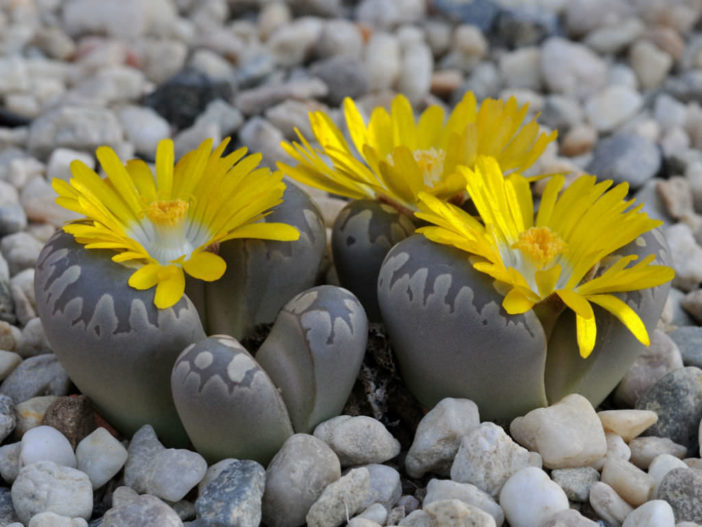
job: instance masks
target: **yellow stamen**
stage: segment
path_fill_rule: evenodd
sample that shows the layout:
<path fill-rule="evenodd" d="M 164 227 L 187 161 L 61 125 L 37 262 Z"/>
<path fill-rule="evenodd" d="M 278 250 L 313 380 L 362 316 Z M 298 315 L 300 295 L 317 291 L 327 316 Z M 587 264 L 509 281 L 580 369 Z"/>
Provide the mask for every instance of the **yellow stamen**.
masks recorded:
<path fill-rule="evenodd" d="M 549 265 L 557 256 L 565 250 L 566 244 L 560 236 L 549 228 L 545 226 L 539 227 L 531 227 L 524 232 L 520 233 L 518 241 L 514 243 L 512 247 L 520 250 L 525 257 L 534 263 L 538 269 L 542 269 Z"/>
<path fill-rule="evenodd" d="M 189 205 L 185 200 L 178 199 L 167 201 L 154 201 L 147 206 L 145 210 L 146 216 L 155 224 L 161 226 L 168 226 L 172 227 L 178 224 L 183 218 L 186 215 Z"/>
<path fill-rule="evenodd" d="M 430 148 L 425 150 L 416 150 L 413 152 L 413 156 L 419 168 L 423 173 L 424 181 L 427 186 L 433 186 L 433 184 L 441 180 L 446 153 L 442 150 L 438 150 L 434 148 Z"/>

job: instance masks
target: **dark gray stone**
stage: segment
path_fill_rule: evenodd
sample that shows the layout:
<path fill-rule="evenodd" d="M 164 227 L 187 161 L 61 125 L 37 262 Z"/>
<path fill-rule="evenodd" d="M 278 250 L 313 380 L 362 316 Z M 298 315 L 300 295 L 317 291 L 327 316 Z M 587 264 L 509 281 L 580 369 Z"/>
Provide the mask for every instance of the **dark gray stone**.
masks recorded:
<path fill-rule="evenodd" d="M 10 488 L 4 487 L 0 487 L 0 525 L 6 525 L 13 522 L 18 522 L 19 520 L 16 514 L 12 503 L 11 492 Z"/>
<path fill-rule="evenodd" d="M 17 321 L 14 306 L 14 302 L 11 291 L 9 282 L 4 281 L 0 278 L 0 320 L 13 324 Z"/>
<path fill-rule="evenodd" d="M 659 380 L 637 401 L 636 408 L 654 411 L 658 414 L 658 422 L 645 431 L 645 435 L 669 438 L 675 442 L 688 447 L 688 455 L 692 456 L 697 453 L 699 424 L 702 419 L 702 370 L 695 367 L 685 367 L 670 372 Z"/>
<path fill-rule="evenodd" d="M 655 498 L 667 501 L 673 509 L 675 516 L 677 522 L 689 521 L 691 522 L 702 523 L 702 474 L 694 470 L 680 467 L 669 471 L 664 477 L 658 487 L 655 494 Z"/>
<path fill-rule="evenodd" d="M 599 179 L 611 179 L 616 183 L 628 182 L 633 190 L 640 187 L 648 180 L 657 174 L 661 166 L 661 154 L 659 148 L 652 142 L 642 136 L 626 133 L 619 133 L 598 143 L 594 150 L 592 159 L 586 168 L 587 172 L 597 175 Z"/>
<path fill-rule="evenodd" d="M 16 404 L 36 396 L 45 395 L 66 395 L 69 389 L 70 380 L 64 369 L 54 354 L 43 354 L 23 360 L 19 365 L 3 382 L 0 386 L 0 393 L 10 396 Z"/>
<path fill-rule="evenodd" d="M 218 474 L 216 478 L 206 485 L 200 496 L 195 503 L 195 508 L 201 525 L 211 527 L 217 526 L 258 527 L 261 520 L 261 505 L 265 482 L 265 469 L 258 463 L 251 460 L 237 460 Z"/>
<path fill-rule="evenodd" d="M 329 90 L 325 100 L 332 106 L 339 106 L 346 97 L 354 99 L 364 95 L 368 92 L 369 88 L 368 76 L 362 62 L 356 57 L 344 55 L 339 55 L 315 63 L 310 69 L 311 73 L 321 79 L 327 86 Z"/>
<path fill-rule="evenodd" d="M 492 27 L 499 12 L 499 6 L 491 0 L 436 0 L 432 3 L 432 7 L 437 11 L 456 21 L 477 26 L 484 32 L 488 32 Z"/>
<path fill-rule="evenodd" d="M 684 326 L 676 328 L 668 334 L 678 347 L 681 353 L 683 360 L 684 366 L 694 366 L 698 368 L 702 368 L 702 327 L 698 326 Z"/>
<path fill-rule="evenodd" d="M 533 6 L 523 6 L 502 10 L 497 18 L 496 27 L 496 33 L 499 39 L 509 47 L 517 48 L 524 46 L 537 45 L 549 36 L 563 34 L 558 18 L 554 12 L 535 5 Z"/>
<path fill-rule="evenodd" d="M 16 425 L 15 405 L 11 397 L 4 395 L 0 395 L 0 443 L 13 431 Z"/>
<path fill-rule="evenodd" d="M 694 69 L 689 71 L 685 72 L 678 76 L 672 76 L 665 80 L 664 88 L 666 92 L 683 102 L 702 101 L 702 70 Z"/>
<path fill-rule="evenodd" d="M 0 206 L 0 237 L 22 231 L 27 227 L 27 217 L 25 212 L 21 205 L 17 203 L 12 203 Z"/>

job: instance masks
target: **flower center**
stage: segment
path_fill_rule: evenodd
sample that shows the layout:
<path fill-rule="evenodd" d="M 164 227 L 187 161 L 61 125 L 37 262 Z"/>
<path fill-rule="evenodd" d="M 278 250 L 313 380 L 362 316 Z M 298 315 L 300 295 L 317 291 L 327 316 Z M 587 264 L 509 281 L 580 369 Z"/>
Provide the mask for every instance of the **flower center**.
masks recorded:
<path fill-rule="evenodd" d="M 413 156 L 419 168 L 423 173 L 424 181 L 427 186 L 432 186 L 440 180 L 443 172 L 445 158 L 446 154 L 443 150 L 438 150 L 433 147 L 425 150 L 416 150 L 413 152 Z"/>
<path fill-rule="evenodd" d="M 189 206 L 188 203 L 180 199 L 166 201 L 154 201 L 147 206 L 145 210 L 146 216 L 156 225 L 162 227 L 174 227 L 183 219 L 187 212 Z"/>
<path fill-rule="evenodd" d="M 535 265 L 537 269 L 543 269 L 553 262 L 556 257 L 565 250 L 567 245 L 559 235 L 554 232 L 548 227 L 543 226 L 541 227 L 531 227 L 524 232 L 520 233 L 518 241 L 513 244 L 512 247 L 520 250 L 523 255 Z"/>

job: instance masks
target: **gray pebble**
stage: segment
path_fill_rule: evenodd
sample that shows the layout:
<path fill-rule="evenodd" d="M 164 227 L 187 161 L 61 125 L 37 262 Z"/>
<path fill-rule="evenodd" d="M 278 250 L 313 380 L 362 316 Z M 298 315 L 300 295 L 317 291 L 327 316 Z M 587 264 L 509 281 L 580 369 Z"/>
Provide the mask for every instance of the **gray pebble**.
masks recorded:
<path fill-rule="evenodd" d="M 183 499 L 188 492 L 199 483 L 204 476 L 207 469 L 207 464 L 204 458 L 195 452 L 184 449 L 164 449 L 149 460 L 147 472 L 144 483 L 145 492 L 170 502 L 175 502 Z"/>
<path fill-rule="evenodd" d="M 666 474 L 656 490 L 655 495 L 656 499 L 662 499 L 668 502 L 672 507 L 677 521 L 685 521 L 702 522 L 702 474 L 694 470 L 685 468 L 677 468 L 670 471 Z"/>
<path fill-rule="evenodd" d="M 0 446 L 0 475 L 4 481 L 11 483 L 15 480 L 19 472 L 20 467 L 19 464 L 20 463 L 19 459 L 21 448 L 21 441 Z"/>
<path fill-rule="evenodd" d="M 359 58 L 347 55 L 339 55 L 317 62 L 311 66 L 310 71 L 313 75 L 319 78 L 327 85 L 328 89 L 326 100 L 331 106 L 337 106 L 341 104 L 344 98 L 349 97 L 355 99 L 365 95 L 369 89 L 369 79 L 363 64 Z"/>
<path fill-rule="evenodd" d="M 39 395 L 67 395 L 71 381 L 55 355 L 51 354 L 44 354 L 24 359 L 0 385 L 0 393 L 10 396 L 16 404 Z"/>
<path fill-rule="evenodd" d="M 640 437 L 632 439 L 628 444 L 631 452 L 630 462 L 640 468 L 646 470 L 654 459 L 661 454 L 668 454 L 681 459 L 684 458 L 687 452 L 687 448 L 674 442 L 668 438 L 650 436 L 648 437 Z"/>
<path fill-rule="evenodd" d="M 702 327 L 696 326 L 683 326 L 672 330 L 669 334 L 670 338 L 675 342 L 681 354 L 683 362 L 685 366 L 694 366 L 702 369 Z"/>
<path fill-rule="evenodd" d="M 13 276 L 23 270 L 34 267 L 39 254 L 43 246 L 43 244 L 26 232 L 17 232 L 17 233 L 5 236 L 0 240 L 0 249 L 9 266 L 10 275 Z"/>
<path fill-rule="evenodd" d="M 14 303 L 10 286 L 9 279 L 7 280 L 0 278 L 0 321 L 13 324 L 18 320 L 15 314 Z"/>
<path fill-rule="evenodd" d="M 370 479 L 370 488 L 366 499 L 362 506 L 364 509 L 375 503 L 381 504 L 389 511 L 397 502 L 402 494 L 402 487 L 399 472 L 390 466 L 379 464 L 370 464 L 365 466 L 369 473 Z"/>
<path fill-rule="evenodd" d="M 370 476 L 368 470 L 364 468 L 358 468 L 350 471 L 343 477 L 327 486 L 319 497 L 311 507 L 306 517 L 307 527 L 337 527 L 361 510 L 370 489 Z"/>
<path fill-rule="evenodd" d="M 209 122 L 215 122 L 219 128 L 220 134 L 224 137 L 232 134 L 240 128 L 244 121 L 241 111 L 228 103 L 220 99 L 216 99 L 207 105 L 203 113 L 200 114 L 195 121 L 195 126 Z"/>
<path fill-rule="evenodd" d="M 658 415 L 658 421 L 645 432 L 646 435 L 662 437 L 667 437 L 679 444 L 686 446 L 690 455 L 697 453 L 698 443 L 698 430 L 699 424 L 702 419 L 702 370 L 695 367 L 685 367 L 673 371 L 667 374 L 654 384 L 637 402 L 636 408 L 655 411 Z"/>
<path fill-rule="evenodd" d="M 182 527 L 183 523 L 176 512 L 170 507 L 162 501 L 154 496 L 146 494 L 144 495 L 136 496 L 126 502 L 112 508 L 106 512 L 99 527 L 122 527 L 136 525 L 143 527 Z"/>
<path fill-rule="evenodd" d="M 281 131 L 267 120 L 260 117 L 253 117 L 246 122 L 239 132 L 239 136 L 243 144 L 249 148 L 249 151 L 263 153 L 262 165 L 270 167 L 275 167 L 275 162 L 280 159 L 284 158 L 285 154 L 280 144 L 284 137 Z"/>
<path fill-rule="evenodd" d="M 33 267 L 22 271 L 13 276 L 10 281 L 10 289 L 16 317 L 20 325 L 26 325 L 33 319 L 37 317 L 34 283 L 34 277 L 35 271 Z"/>
<path fill-rule="evenodd" d="M 15 351 L 23 358 L 25 358 L 53 352 L 44 332 L 41 320 L 37 316 L 28 321 L 22 330 L 21 336 L 18 342 Z"/>
<path fill-rule="evenodd" d="M 510 48 L 516 48 L 538 44 L 548 37 L 561 32 L 559 20 L 555 12 L 538 6 L 525 4 L 526 5 L 501 10 L 496 23 L 496 36 Z"/>
<path fill-rule="evenodd" d="M 235 525 L 239 527 L 257 527 L 261 520 L 261 503 L 263 495 L 265 482 L 265 471 L 259 463 L 251 460 L 238 460 L 225 468 L 209 483 L 205 487 L 195 503 L 196 512 L 203 526 Z"/>
<path fill-rule="evenodd" d="M 601 179 L 612 179 L 615 184 L 628 182 L 632 189 L 639 188 L 649 179 L 656 175 L 661 165 L 661 155 L 659 149 L 654 143 L 638 135 L 623 133 L 619 133 L 601 141 L 595 147 L 592 160 L 585 169 L 589 172 L 596 175 Z"/>
<path fill-rule="evenodd" d="M 0 487 L 0 524 L 5 525 L 19 521 L 19 519 L 16 514 L 12 503 L 11 492 L 10 488 L 6 487 Z"/>
<path fill-rule="evenodd" d="M 556 469 L 551 472 L 551 477 L 564 491 L 570 501 L 581 502 L 587 502 L 589 497 L 590 488 L 595 482 L 599 481 L 599 475 L 598 471 L 591 467 L 582 467 L 580 468 Z"/>
<path fill-rule="evenodd" d="M 457 499 L 469 505 L 474 506 L 484 511 L 492 516 L 499 527 L 504 521 L 504 513 L 500 505 L 487 493 L 475 486 L 469 483 L 461 483 L 450 480 L 433 479 L 428 482 L 426 495 L 424 498 L 423 505 L 427 505 L 433 502 L 438 501 L 452 499 Z"/>
<path fill-rule="evenodd" d="M 367 416 L 354 416 L 342 415 L 319 424 L 314 431 L 314 436 L 326 442 L 338 456 L 342 467 L 373 463 L 382 463 L 398 455 L 400 451 L 400 444 L 379 421 Z"/>
<path fill-rule="evenodd" d="M 16 424 L 15 405 L 13 399 L 6 395 L 0 395 L 0 443 L 15 429 Z"/>
<path fill-rule="evenodd" d="M 133 490 L 140 493 L 146 492 L 146 482 L 148 475 L 148 471 L 149 461 L 157 456 L 157 454 L 166 449 L 158 439 L 152 426 L 150 425 L 144 425 L 134 433 L 128 447 L 128 457 L 124 469 L 124 483 Z"/>
<path fill-rule="evenodd" d="M 0 237 L 16 233 L 23 230 L 27 227 L 27 216 L 22 206 L 18 203 L 12 203 L 0 206 Z"/>

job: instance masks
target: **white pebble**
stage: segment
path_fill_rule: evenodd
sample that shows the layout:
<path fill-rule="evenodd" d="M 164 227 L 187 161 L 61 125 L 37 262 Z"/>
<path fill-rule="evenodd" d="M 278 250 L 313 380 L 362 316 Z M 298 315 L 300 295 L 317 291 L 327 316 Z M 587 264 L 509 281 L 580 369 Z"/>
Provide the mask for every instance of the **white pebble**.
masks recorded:
<path fill-rule="evenodd" d="M 622 459 L 612 458 L 608 458 L 605 463 L 601 475 L 601 481 L 609 485 L 624 499 L 630 504 L 636 506 L 640 505 L 647 501 L 653 490 L 654 481 L 652 477 L 634 465 Z"/>
<path fill-rule="evenodd" d="M 617 85 L 613 85 L 605 88 L 589 99 L 585 105 L 585 111 L 588 119 L 593 126 L 600 132 L 608 132 L 613 130 L 633 117 L 643 105 L 643 97 L 634 89 L 625 86 Z"/>
<path fill-rule="evenodd" d="M 448 527 L 451 526 L 478 527 L 495 527 L 496 523 L 493 517 L 476 507 L 467 504 L 457 499 L 451 499 L 433 502 L 424 507 L 424 511 L 430 516 L 431 525 Z"/>
<path fill-rule="evenodd" d="M 27 527 L 87 527 L 88 525 L 87 521 L 82 518 L 72 518 L 60 515 L 53 512 L 42 512 L 32 517 Z"/>
<path fill-rule="evenodd" d="M 51 426 L 40 425 L 27 431 L 22 438 L 20 456 L 20 468 L 41 461 L 51 461 L 59 465 L 74 468 L 76 467 L 76 458 L 70 443 L 68 439 L 60 432 Z"/>
<path fill-rule="evenodd" d="M 80 441 L 76 448 L 77 467 L 89 476 L 93 489 L 100 488 L 121 470 L 125 463 L 128 456 L 126 448 L 104 428 L 100 427 Z"/>
<path fill-rule="evenodd" d="M 675 527 L 675 517 L 672 507 L 665 500 L 653 500 L 644 503 L 627 516 L 621 527 Z"/>
<path fill-rule="evenodd" d="M 532 527 L 544 523 L 552 514 L 569 508 L 568 498 L 559 485 L 552 481 L 544 471 L 535 467 L 526 467 L 510 477 L 504 485 L 500 493 L 499 502 L 503 509 L 506 517 L 512 527 Z"/>
<path fill-rule="evenodd" d="M 631 506 L 619 496 L 613 488 L 605 483 L 600 481 L 595 483 L 591 486 L 589 500 L 590 504 L 599 517 L 611 524 L 616 525 L 621 525 L 621 522 L 634 510 Z"/>
<path fill-rule="evenodd" d="M 676 468 L 687 468 L 687 464 L 680 459 L 669 454 L 661 454 L 652 460 L 648 468 L 648 474 L 653 479 L 654 487 L 653 493 L 655 493 L 659 485 L 667 473 Z"/>
<path fill-rule="evenodd" d="M 605 432 L 612 432 L 619 435 L 627 443 L 657 422 L 658 416 L 655 412 L 648 410 L 622 409 L 624 410 L 614 410 L 602 411 L 597 414 L 601 421 Z"/>

